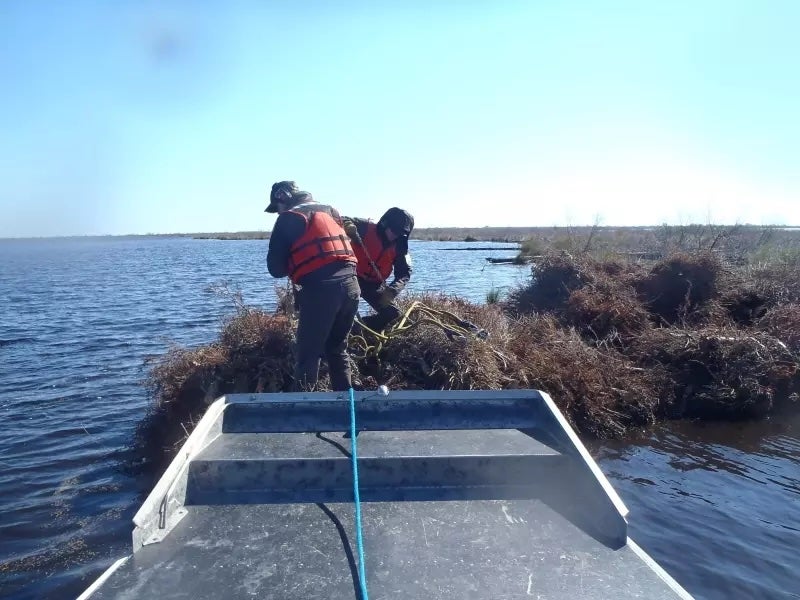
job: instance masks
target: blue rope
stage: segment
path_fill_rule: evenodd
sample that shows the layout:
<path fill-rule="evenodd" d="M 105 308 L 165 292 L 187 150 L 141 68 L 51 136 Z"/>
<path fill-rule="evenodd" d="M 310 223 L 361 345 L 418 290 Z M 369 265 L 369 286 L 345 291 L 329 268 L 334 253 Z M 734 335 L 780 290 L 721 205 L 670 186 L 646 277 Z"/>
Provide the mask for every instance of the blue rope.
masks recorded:
<path fill-rule="evenodd" d="M 352 387 L 349 389 L 350 409 L 351 456 L 353 475 L 353 484 L 355 508 L 355 522 L 357 541 L 357 547 L 359 566 L 359 578 L 362 600 L 368 600 L 367 586 L 366 581 L 364 552 L 363 547 L 359 485 L 357 458 L 357 439 L 356 424 L 354 391 Z"/>

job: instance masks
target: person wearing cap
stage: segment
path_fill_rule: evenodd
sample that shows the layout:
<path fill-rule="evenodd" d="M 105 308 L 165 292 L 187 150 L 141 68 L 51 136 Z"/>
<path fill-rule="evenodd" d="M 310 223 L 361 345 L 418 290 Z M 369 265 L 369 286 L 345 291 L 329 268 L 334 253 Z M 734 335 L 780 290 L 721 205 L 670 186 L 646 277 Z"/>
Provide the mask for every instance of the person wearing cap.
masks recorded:
<path fill-rule="evenodd" d="M 351 375 L 347 346 L 347 339 L 357 313 L 360 292 L 356 276 L 357 260 L 349 240 L 342 227 L 342 220 L 335 208 L 316 202 L 310 193 L 299 190 L 294 181 L 280 181 L 272 186 L 269 205 L 264 212 L 279 214 L 271 233 L 267 258 L 268 273 L 277 278 L 288 276 L 295 286 L 301 287 L 298 296 L 299 313 L 294 390 L 312 391 L 317 385 L 320 357 L 324 355 L 328 363 L 332 388 L 337 392 L 351 388 Z"/>
<path fill-rule="evenodd" d="M 400 311 L 394 300 L 409 281 L 412 273 L 411 258 L 408 249 L 408 239 L 414 227 L 414 218 L 409 212 L 396 207 L 391 208 L 375 223 L 365 219 L 343 217 L 344 229 L 353 243 L 353 250 L 358 260 L 357 273 L 361 296 L 376 312 L 362 319 L 363 324 L 375 331 L 381 331 L 390 323 L 399 317 Z M 388 286 L 386 281 L 392 273 L 395 278 Z"/>

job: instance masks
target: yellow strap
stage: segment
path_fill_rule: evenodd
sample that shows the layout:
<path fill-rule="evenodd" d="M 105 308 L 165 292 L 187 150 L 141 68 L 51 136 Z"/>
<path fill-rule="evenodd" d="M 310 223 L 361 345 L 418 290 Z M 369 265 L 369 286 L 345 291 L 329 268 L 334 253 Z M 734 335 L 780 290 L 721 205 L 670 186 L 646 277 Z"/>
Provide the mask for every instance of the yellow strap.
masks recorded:
<path fill-rule="evenodd" d="M 446 332 L 452 333 L 464 337 L 474 335 L 474 332 L 457 324 L 464 321 L 451 312 L 430 307 L 418 301 L 413 301 L 398 320 L 393 323 L 388 329 L 378 332 L 365 325 L 360 319 L 355 318 L 362 331 L 375 338 L 376 343 L 370 343 L 364 334 L 356 334 L 350 336 L 355 346 L 363 349 L 362 354 L 353 358 L 364 359 L 370 356 L 377 356 L 383 348 L 384 344 L 393 338 L 398 336 L 423 323 L 436 325 Z M 417 320 L 411 321 L 411 315 L 416 312 L 418 316 Z"/>

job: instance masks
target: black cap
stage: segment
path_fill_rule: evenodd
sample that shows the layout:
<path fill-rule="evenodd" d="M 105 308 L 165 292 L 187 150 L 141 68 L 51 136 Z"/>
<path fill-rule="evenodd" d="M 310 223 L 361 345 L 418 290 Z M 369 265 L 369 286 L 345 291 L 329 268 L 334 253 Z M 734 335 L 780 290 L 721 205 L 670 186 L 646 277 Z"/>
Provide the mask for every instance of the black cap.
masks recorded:
<path fill-rule="evenodd" d="M 277 205 L 278 202 L 290 203 L 295 194 L 299 192 L 299 189 L 297 185 L 294 181 L 280 181 L 282 182 L 277 182 L 272 185 L 270 196 L 270 203 L 264 212 L 273 213 L 278 212 Z"/>
<path fill-rule="evenodd" d="M 399 237 L 403 236 L 408 237 L 414 228 L 414 219 L 412 215 L 406 211 L 396 207 L 392 207 L 380 219 L 377 224 L 385 229 L 390 229 Z"/>

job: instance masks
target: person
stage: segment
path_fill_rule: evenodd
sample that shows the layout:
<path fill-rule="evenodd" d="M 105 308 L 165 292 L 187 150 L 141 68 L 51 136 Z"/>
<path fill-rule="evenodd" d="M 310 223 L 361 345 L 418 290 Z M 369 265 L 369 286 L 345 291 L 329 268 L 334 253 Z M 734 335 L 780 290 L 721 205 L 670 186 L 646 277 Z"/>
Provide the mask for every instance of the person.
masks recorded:
<path fill-rule="evenodd" d="M 329 368 L 332 388 L 337 392 L 351 388 L 351 373 L 347 348 L 348 336 L 358 310 L 359 290 L 356 275 L 356 258 L 350 242 L 343 229 L 340 215 L 333 207 L 316 202 L 310 193 L 300 190 L 294 181 L 280 181 L 272 186 L 269 205 L 264 212 L 279 214 L 270 236 L 267 263 L 269 273 L 276 278 L 288 276 L 294 285 L 299 286 L 298 299 L 299 319 L 297 333 L 294 391 L 312 391 L 317 384 L 321 355 L 325 355 Z"/>
<path fill-rule="evenodd" d="M 412 271 L 410 255 L 408 249 L 408 239 L 414 227 L 414 218 L 409 212 L 396 207 L 387 210 L 376 224 L 364 219 L 344 217 L 343 221 L 346 232 L 353 243 L 353 249 L 358 260 L 357 273 L 361 296 L 376 312 L 362 319 L 362 323 L 374 331 L 383 331 L 386 326 L 399 317 L 400 310 L 394 301 L 410 280 Z M 393 272 L 394 280 L 387 286 L 386 281 Z"/>

